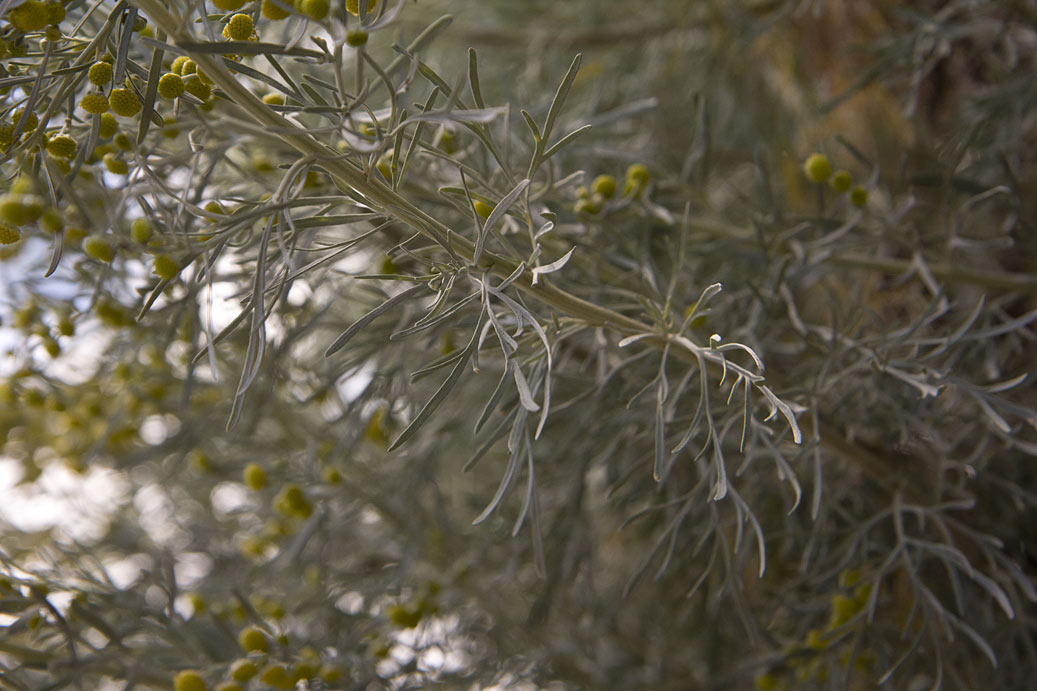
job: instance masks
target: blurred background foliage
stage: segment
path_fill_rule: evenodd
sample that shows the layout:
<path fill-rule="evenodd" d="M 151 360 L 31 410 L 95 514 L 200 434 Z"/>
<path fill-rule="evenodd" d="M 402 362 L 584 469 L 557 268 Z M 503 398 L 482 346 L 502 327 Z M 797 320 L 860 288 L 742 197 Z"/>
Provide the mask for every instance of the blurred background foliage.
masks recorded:
<path fill-rule="evenodd" d="M 520 108 L 542 125 L 573 56 L 583 56 L 552 138 L 593 125 L 543 165 L 488 245 L 500 257 L 546 263 L 577 249 L 547 283 L 656 331 L 746 345 L 762 358 L 767 385 L 796 411 L 803 441 L 756 396 L 743 433 L 743 385 L 657 344 L 619 344 L 637 329 L 567 312 L 529 292 L 505 291 L 544 327 L 553 359 L 550 372 L 539 337 L 502 298 L 461 300 L 490 283 L 471 263 L 413 235 L 407 216 L 333 180 L 333 169 L 303 160 L 276 127 L 258 125 L 216 78 L 215 95 L 155 102 L 151 127 L 121 116 L 112 137 L 79 108 L 86 67 L 107 51 L 146 101 L 155 45 L 168 40 L 146 3 L 71 2 L 54 35 L 21 26 L 11 2 L 3 29 L 4 200 L 36 195 L 61 218 L 56 232 L 41 220 L 8 227 L 18 238 L 3 246 L 2 495 L 0 522 L 0 686 L 15 689 L 169 688 L 178 672 L 193 669 L 210 688 L 707 689 L 1026 688 L 1037 662 L 1034 326 L 1037 316 L 1037 243 L 1035 239 L 1037 6 L 1033 1 L 748 1 L 406 2 L 391 23 L 373 7 L 361 74 L 359 49 L 345 47 L 341 84 L 323 59 L 244 57 L 243 64 L 293 87 L 278 107 L 368 177 L 469 239 L 476 235 L 458 168 L 476 198 L 492 206 L 523 178 L 534 147 Z M 429 120 L 401 177 L 399 164 L 416 131 L 382 135 L 423 105 L 435 86 L 459 89 L 458 110 L 474 110 L 467 48 L 474 48 L 485 107 L 508 106 L 489 121 Z M 271 21 L 254 1 L 232 9 L 253 16 L 260 45 L 339 46 L 358 20 L 334 1 L 327 19 Z M 508 366 L 494 331 L 430 419 L 403 445 L 389 449 L 439 387 L 486 315 L 487 303 L 517 342 Z M 432 292 L 395 304 L 329 357 L 324 354 L 344 329 L 409 283 L 428 285 L 458 310 L 428 329 L 400 338 L 432 304 Z M 453 16 L 419 52 L 424 68 L 392 72 L 396 109 L 375 73 L 444 13 Z M 853 193 L 807 179 L 803 161 L 816 152 L 852 177 Z M 522 371 L 538 404 L 550 385 L 552 408 L 541 435 L 507 366 Z M 227 14 L 220 4 L 182 24 L 198 40 L 217 41 Z M 61 133 L 84 151 L 61 159 L 47 145 Z M 158 255 L 177 262 L 174 279 L 155 279 Z M 260 97 L 272 89 L 243 70 L 237 78 Z M 89 243 L 99 237 L 116 251 L 106 262 Z M 256 287 L 267 296 L 265 319 L 254 318 Z M 694 311 L 697 299 L 714 282 L 724 290 Z M 19 121 L 26 104 L 41 116 L 38 128 Z M 150 20 L 133 33 L 133 7 Z"/>

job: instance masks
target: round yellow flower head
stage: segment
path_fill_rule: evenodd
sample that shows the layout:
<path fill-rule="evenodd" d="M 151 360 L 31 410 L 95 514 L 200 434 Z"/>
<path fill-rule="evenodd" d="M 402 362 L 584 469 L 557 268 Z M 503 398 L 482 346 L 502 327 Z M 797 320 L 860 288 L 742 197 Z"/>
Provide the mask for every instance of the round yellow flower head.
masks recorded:
<path fill-rule="evenodd" d="M 11 183 L 10 192 L 18 194 L 30 194 L 35 192 L 36 186 L 34 179 L 29 175 L 25 174 L 21 174 Z"/>
<path fill-rule="evenodd" d="M 830 183 L 833 189 L 840 194 L 849 190 L 852 184 L 852 176 L 847 170 L 838 170 L 832 177 Z"/>
<path fill-rule="evenodd" d="M 99 132 L 99 136 L 104 139 L 108 139 L 112 137 L 116 134 L 118 125 L 115 117 L 110 113 L 106 112 L 101 114 Z M 105 99 L 105 104 L 107 107 L 107 102 Z"/>
<path fill-rule="evenodd" d="M 103 143 L 96 146 L 92 154 L 87 160 L 88 163 L 93 163 L 100 159 L 105 155 L 109 153 L 113 153 L 115 151 L 115 147 L 111 144 L 107 143 Z"/>
<path fill-rule="evenodd" d="M 262 101 L 266 104 L 271 105 L 283 106 L 285 102 L 285 98 L 283 94 L 275 93 L 269 93 L 262 97 Z"/>
<path fill-rule="evenodd" d="M 18 226 L 26 225 L 34 222 L 43 214 L 43 207 L 41 199 L 35 195 L 18 193 L 8 193 L 0 197 L 0 221 L 11 225 Z"/>
<path fill-rule="evenodd" d="M 291 13 L 285 8 L 292 4 L 286 0 L 277 1 L 273 0 L 262 0 L 261 12 L 264 17 L 273 21 L 284 19 Z"/>
<path fill-rule="evenodd" d="M 283 515 L 290 516 L 297 516 L 302 518 L 306 518 L 310 516 L 312 512 L 312 507 L 307 499 L 300 486 L 295 484 L 287 484 L 274 500 L 274 505 L 276 510 Z"/>
<path fill-rule="evenodd" d="M 126 175 L 128 171 L 128 166 L 125 160 L 122 159 L 113 153 L 106 153 L 102 160 L 105 167 L 111 173 L 119 175 Z"/>
<path fill-rule="evenodd" d="M 30 111 L 26 117 L 25 115 L 25 123 L 23 129 L 23 134 L 24 134 L 34 131 L 37 127 L 39 123 L 39 119 L 35 112 Z M 16 125 L 20 122 L 25 112 L 25 108 L 21 108 L 12 113 L 12 122 Z"/>
<path fill-rule="evenodd" d="M 213 0 L 214 7 L 227 12 L 237 10 L 245 4 L 246 0 Z"/>
<path fill-rule="evenodd" d="M 243 658 L 235 661 L 230 667 L 227 674 L 234 680 L 243 683 L 248 681 L 255 676 L 258 672 L 256 665 L 248 659 Z"/>
<path fill-rule="evenodd" d="M 111 81 L 113 73 L 113 68 L 111 62 L 99 61 L 92 64 L 88 71 L 88 80 L 93 84 L 99 87 L 103 87 Z"/>
<path fill-rule="evenodd" d="M 206 691 L 207 687 L 199 673 L 193 670 L 183 670 L 176 675 L 174 679 L 174 691 Z"/>
<path fill-rule="evenodd" d="M 245 485 L 251 489 L 257 491 L 263 488 L 266 484 L 266 474 L 262 467 L 254 463 L 250 463 L 243 469 L 243 480 Z"/>
<path fill-rule="evenodd" d="M 47 14 L 47 23 L 51 25 L 56 25 L 63 21 L 66 15 L 66 11 L 62 3 L 56 0 L 44 3 Z"/>
<path fill-rule="evenodd" d="M 823 183 L 829 178 L 832 172 L 832 167 L 828 157 L 820 153 L 814 153 L 804 162 L 804 172 L 807 178 L 813 182 L 818 183 Z"/>
<path fill-rule="evenodd" d="M 25 33 L 37 31 L 50 24 L 50 13 L 44 3 L 37 0 L 27 0 L 10 11 L 8 15 L 9 22 L 16 28 Z"/>
<path fill-rule="evenodd" d="M 623 196 L 626 197 L 636 198 L 640 196 L 643 190 L 645 183 L 639 181 L 631 178 L 627 178 L 624 183 Z"/>
<path fill-rule="evenodd" d="M 118 116 L 127 117 L 131 117 L 139 113 L 142 107 L 140 100 L 134 91 L 128 88 L 117 88 L 112 90 L 108 100 L 112 111 Z"/>
<path fill-rule="evenodd" d="M 67 135 L 59 134 L 49 139 L 46 145 L 47 151 L 53 156 L 66 159 L 73 157 L 76 153 L 78 146 L 76 140 Z"/>
<path fill-rule="evenodd" d="M 347 0 L 346 5 L 347 11 L 356 16 L 359 16 L 359 0 Z M 378 0 L 367 0 L 366 5 L 367 12 L 371 11 L 378 5 Z"/>
<path fill-rule="evenodd" d="M 153 262 L 153 272 L 163 280 L 171 280 L 179 276 L 180 268 L 177 262 L 169 256 L 164 254 L 155 255 Z"/>
<path fill-rule="evenodd" d="M 268 665 L 262 672 L 260 676 L 260 681 L 265 684 L 273 687 L 277 689 L 292 689 L 296 687 L 294 682 L 283 666 L 279 665 Z"/>
<path fill-rule="evenodd" d="M 296 9 L 314 21 L 321 21 L 327 16 L 329 9 L 329 0 L 298 0 L 296 4 Z"/>
<path fill-rule="evenodd" d="M 267 636 L 261 629 L 254 627 L 249 627 L 241 631 L 238 638 L 239 645 L 245 652 L 267 652 L 269 647 Z"/>
<path fill-rule="evenodd" d="M 185 91 L 202 101 L 207 101 L 211 95 L 211 87 L 203 82 L 195 73 L 183 79 L 183 86 Z"/>
<path fill-rule="evenodd" d="M 170 72 L 162 75 L 159 79 L 157 89 L 159 95 L 163 98 L 168 100 L 172 100 L 177 98 L 183 94 L 185 90 L 184 80 L 179 75 L 174 72 Z"/>
<path fill-rule="evenodd" d="M 293 666 L 291 673 L 293 680 L 298 681 L 311 679 L 318 676 L 319 672 L 319 667 L 315 662 L 309 661 L 300 661 Z"/>
<path fill-rule="evenodd" d="M 136 219 L 132 222 L 130 230 L 131 238 L 136 242 L 142 244 L 146 243 L 150 238 L 152 231 L 151 223 L 145 218 L 141 217 Z"/>
<path fill-rule="evenodd" d="M 586 215 L 593 215 L 599 213 L 600 209 L 600 204 L 593 199 L 579 199 L 574 206 L 573 209 L 577 214 Z"/>
<path fill-rule="evenodd" d="M 83 240 L 83 249 L 85 254 L 92 258 L 109 264 L 115 258 L 115 249 L 103 235 L 91 235 Z"/>
<path fill-rule="evenodd" d="M 62 158 L 51 155 L 49 161 L 61 174 L 66 175 L 71 171 L 71 162 L 66 158 Z"/>
<path fill-rule="evenodd" d="M 366 44 L 368 39 L 368 33 L 363 30 L 352 30 L 347 33 L 346 40 L 347 45 L 354 47 L 359 47 Z"/>
<path fill-rule="evenodd" d="M 5 223 L 0 223 L 0 244 L 7 245 L 17 242 L 20 238 L 20 231 L 17 229 Z"/>
<path fill-rule="evenodd" d="M 594 193 L 601 195 L 603 198 L 608 199 L 614 196 L 617 187 L 615 178 L 610 175 L 600 175 L 594 179 L 591 188 Z"/>
<path fill-rule="evenodd" d="M 175 58 L 170 65 L 170 72 L 178 75 L 182 75 L 184 66 L 191 58 L 182 55 Z"/>
<path fill-rule="evenodd" d="M 855 186 L 850 192 L 850 200 L 853 205 L 857 207 L 863 207 L 867 204 L 868 198 L 868 192 L 863 186 Z"/>
<path fill-rule="evenodd" d="M 64 227 L 64 219 L 61 213 L 55 207 L 50 207 L 45 209 L 38 222 L 39 227 L 44 230 L 51 233 L 58 233 L 62 231 Z"/>
<path fill-rule="evenodd" d="M 473 205 L 477 214 L 484 219 L 487 219 L 495 207 L 479 200 L 475 200 Z"/>
<path fill-rule="evenodd" d="M 232 16 L 224 27 L 223 32 L 223 36 L 228 39 L 239 41 L 247 40 L 253 36 L 254 32 L 253 18 L 249 15 L 240 13 Z"/>
<path fill-rule="evenodd" d="M 638 183 L 642 185 L 648 182 L 650 176 L 647 167 L 644 165 L 639 163 L 630 165 L 626 172 L 626 180 L 632 182 Z"/>

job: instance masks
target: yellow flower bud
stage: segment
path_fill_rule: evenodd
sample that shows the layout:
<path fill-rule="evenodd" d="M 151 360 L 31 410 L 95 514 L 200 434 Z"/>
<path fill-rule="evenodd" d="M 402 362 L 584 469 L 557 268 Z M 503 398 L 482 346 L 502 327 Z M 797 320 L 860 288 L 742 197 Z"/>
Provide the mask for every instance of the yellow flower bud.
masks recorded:
<path fill-rule="evenodd" d="M 158 94 L 163 98 L 169 100 L 176 99 L 184 93 L 185 87 L 184 81 L 181 76 L 173 72 L 170 72 L 163 75 L 159 78 L 157 89 Z"/>
<path fill-rule="evenodd" d="M 27 0 L 10 11 L 7 18 L 13 26 L 24 33 L 39 31 L 50 23 L 50 13 L 45 4 L 37 0 Z"/>
<path fill-rule="evenodd" d="M 17 229 L 5 223 L 0 223 L 0 244 L 7 245 L 17 242 L 20 238 L 20 231 Z"/>
<path fill-rule="evenodd" d="M 191 74 L 183 80 L 184 91 L 194 96 L 203 102 L 208 100 L 211 95 L 211 87 L 203 82 L 196 74 Z"/>
<path fill-rule="evenodd" d="M 804 164 L 804 172 L 807 178 L 813 182 L 818 183 L 823 183 L 828 179 L 832 172 L 831 164 L 827 156 L 820 153 L 816 153 L 809 156 Z"/>
<path fill-rule="evenodd" d="M 112 90 L 108 100 L 112 111 L 118 116 L 127 117 L 131 117 L 139 113 L 142 107 L 140 100 L 134 91 L 128 88 L 118 88 Z"/>
<path fill-rule="evenodd" d="M 267 652 L 269 648 L 268 640 L 266 635 L 261 629 L 254 627 L 250 627 L 242 630 L 239 634 L 238 641 L 241 648 L 247 652 Z"/>
<path fill-rule="evenodd" d="M 152 227 L 150 221 L 145 218 L 141 217 L 134 220 L 131 225 L 130 232 L 132 239 L 136 242 L 142 244 L 146 243 L 150 237 L 152 232 Z"/>
<path fill-rule="evenodd" d="M 207 687 L 199 673 L 193 670 L 185 670 L 178 673 L 174 679 L 174 691 L 206 691 Z"/>
<path fill-rule="evenodd" d="M 245 485 L 251 489 L 257 491 L 263 488 L 266 483 L 266 474 L 262 467 L 254 463 L 250 463 L 243 469 L 243 480 Z"/>
<path fill-rule="evenodd" d="M 638 182 L 642 185 L 648 181 L 650 176 L 647 167 L 644 165 L 639 163 L 630 165 L 626 172 L 626 180 Z"/>
<path fill-rule="evenodd" d="M 121 159 L 113 153 L 105 153 L 102 160 L 105 167 L 111 173 L 119 175 L 126 175 L 128 172 L 128 166 L 125 160 Z"/>
<path fill-rule="evenodd" d="M 88 113 L 93 114 L 100 114 L 107 113 L 110 107 L 108 99 L 101 92 L 90 92 L 82 97 L 79 104 L 82 109 Z"/>
<path fill-rule="evenodd" d="M 61 232 L 64 226 L 64 219 L 59 211 L 52 207 L 45 209 L 38 222 L 39 228 L 55 234 Z"/>
<path fill-rule="evenodd" d="M 276 0 L 262 0 L 261 12 L 264 17 L 274 21 L 283 19 L 289 16 L 290 12 L 285 8 L 292 4 L 286 0 L 274 1 Z"/>
<path fill-rule="evenodd" d="M 172 62 L 170 66 L 170 72 L 179 75 L 183 75 L 183 68 L 185 64 L 190 61 L 190 58 L 186 56 L 177 56 Z"/>
<path fill-rule="evenodd" d="M 614 196 L 617 187 L 615 178 L 610 175 L 601 175 L 595 178 L 591 186 L 592 191 L 604 198 L 608 199 Z"/>
<path fill-rule="evenodd" d="M 315 21 L 321 21 L 327 16 L 329 9 L 329 0 L 299 0 L 298 7 L 300 12 Z"/>
<path fill-rule="evenodd" d="M 235 661 L 230 667 L 227 674 L 234 680 L 240 682 L 247 682 L 257 674 L 258 670 L 255 664 L 246 658 L 242 658 Z"/>
<path fill-rule="evenodd" d="M 359 16 L 359 0 L 347 0 L 346 5 L 347 11 L 356 16 Z M 367 0 L 366 4 L 367 12 L 371 11 L 378 5 L 378 0 Z"/>
<path fill-rule="evenodd" d="M 179 276 L 180 268 L 177 262 L 166 254 L 155 255 L 153 262 L 153 270 L 156 275 L 165 280 L 171 280 Z"/>
<path fill-rule="evenodd" d="M 495 207 L 479 200 L 475 200 L 473 205 L 476 212 L 479 216 L 485 219 L 489 217 Z"/>
<path fill-rule="evenodd" d="M 101 114 L 99 132 L 99 136 L 104 139 L 108 139 L 112 137 L 116 134 L 118 125 L 115 116 L 110 113 L 106 112 Z M 107 102 L 105 99 L 105 106 L 107 109 Z"/>
<path fill-rule="evenodd" d="M 114 259 L 115 253 L 115 249 L 104 236 L 98 235 L 91 235 L 84 239 L 83 244 L 84 253 L 88 256 L 102 262 L 109 263 Z"/>
<path fill-rule="evenodd" d="M 254 32 L 253 18 L 249 15 L 240 13 L 232 16 L 225 26 L 222 33 L 224 37 L 231 40 L 241 41 L 250 39 Z"/>
<path fill-rule="evenodd" d="M 111 62 L 99 61 L 92 64 L 88 71 L 88 78 L 91 83 L 99 87 L 103 87 L 111 81 L 113 73 L 113 68 Z"/>
<path fill-rule="evenodd" d="M 849 190 L 852 184 L 852 176 L 847 170 L 838 170 L 832 177 L 830 182 L 832 189 L 841 194 Z"/>
<path fill-rule="evenodd" d="M 63 21 L 66 15 L 65 9 L 62 3 L 56 0 L 44 3 L 47 14 L 47 23 L 51 25 L 55 25 Z"/>
<path fill-rule="evenodd" d="M 260 675 L 260 681 L 265 684 L 273 687 L 277 689 L 291 689 L 295 687 L 295 683 L 282 665 L 267 665 Z"/>
<path fill-rule="evenodd" d="M 69 136 L 61 134 L 53 137 L 47 142 L 46 147 L 47 151 L 52 155 L 59 158 L 70 158 L 75 155 L 78 147 L 76 140 Z"/>

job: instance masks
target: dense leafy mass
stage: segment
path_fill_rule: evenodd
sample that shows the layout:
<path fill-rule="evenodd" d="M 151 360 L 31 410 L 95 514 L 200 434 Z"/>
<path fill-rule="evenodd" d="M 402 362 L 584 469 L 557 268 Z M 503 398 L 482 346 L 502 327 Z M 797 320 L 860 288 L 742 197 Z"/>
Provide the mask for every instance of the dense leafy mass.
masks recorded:
<path fill-rule="evenodd" d="M 0 21 L 0 346 L 0 684 L 6 688 L 341 689 L 405 688 L 596 689 L 1025 688 L 1037 663 L 1037 479 L 1035 184 L 1037 180 L 1037 9 L 1032 2 L 665 2 L 448 2 L 11 0 Z"/>

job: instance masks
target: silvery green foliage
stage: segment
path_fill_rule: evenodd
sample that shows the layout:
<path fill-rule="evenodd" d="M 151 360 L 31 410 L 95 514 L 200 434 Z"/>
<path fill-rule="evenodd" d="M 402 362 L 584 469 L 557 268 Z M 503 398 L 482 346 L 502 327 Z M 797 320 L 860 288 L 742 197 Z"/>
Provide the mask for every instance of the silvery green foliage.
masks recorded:
<path fill-rule="evenodd" d="M 16 252 L 4 260 L 14 365 L 4 370 L 3 454 L 24 480 L 9 496 L 38 496 L 66 465 L 107 488 L 93 521 L 35 533 L 6 511 L 0 560 L 0 678 L 13 689 L 168 687 L 177 671 L 194 668 L 214 687 L 242 655 L 237 633 L 255 625 L 271 636 L 259 666 L 283 664 L 303 688 L 876 688 L 1024 688 L 1034 662 L 1035 326 L 1034 186 L 1033 3 L 923 3 L 911 9 L 833 3 L 381 3 L 353 17 L 340 2 L 320 24 L 294 13 L 275 23 L 249 2 L 260 40 L 224 43 L 225 12 L 203 3 L 70 2 L 58 41 L 5 26 L 3 114 L 14 129 L 1 163 L 5 180 L 31 180 L 29 194 L 64 214 L 64 233 L 26 223 Z M 77 110 L 89 65 L 104 52 L 141 98 L 143 115 L 123 120 L 108 153 L 128 162 L 128 176 L 102 173 L 100 119 Z M 176 55 L 187 55 L 213 84 L 213 98 L 156 99 L 155 84 Z M 867 202 L 804 179 L 801 162 L 816 150 L 850 173 Z M 75 230 L 103 233 L 118 251 L 110 265 L 83 256 Z M 78 153 L 63 164 L 45 154 L 45 136 L 64 130 L 78 139 Z M 153 254 L 171 255 L 184 270 L 171 281 L 150 274 Z M 252 462 L 266 470 L 266 486 L 246 490 L 241 471 Z M 155 229 L 146 244 L 129 236 L 130 219 L 146 217 Z M 344 42 L 361 25 L 370 35 L 362 49 Z M 14 114 L 20 108 L 40 114 L 36 131 Z M 42 352 L 48 337 L 65 351 L 53 362 Z M 76 336 L 59 336 L 59 316 L 74 321 Z M 151 36 L 132 30 L 146 16 Z"/>

